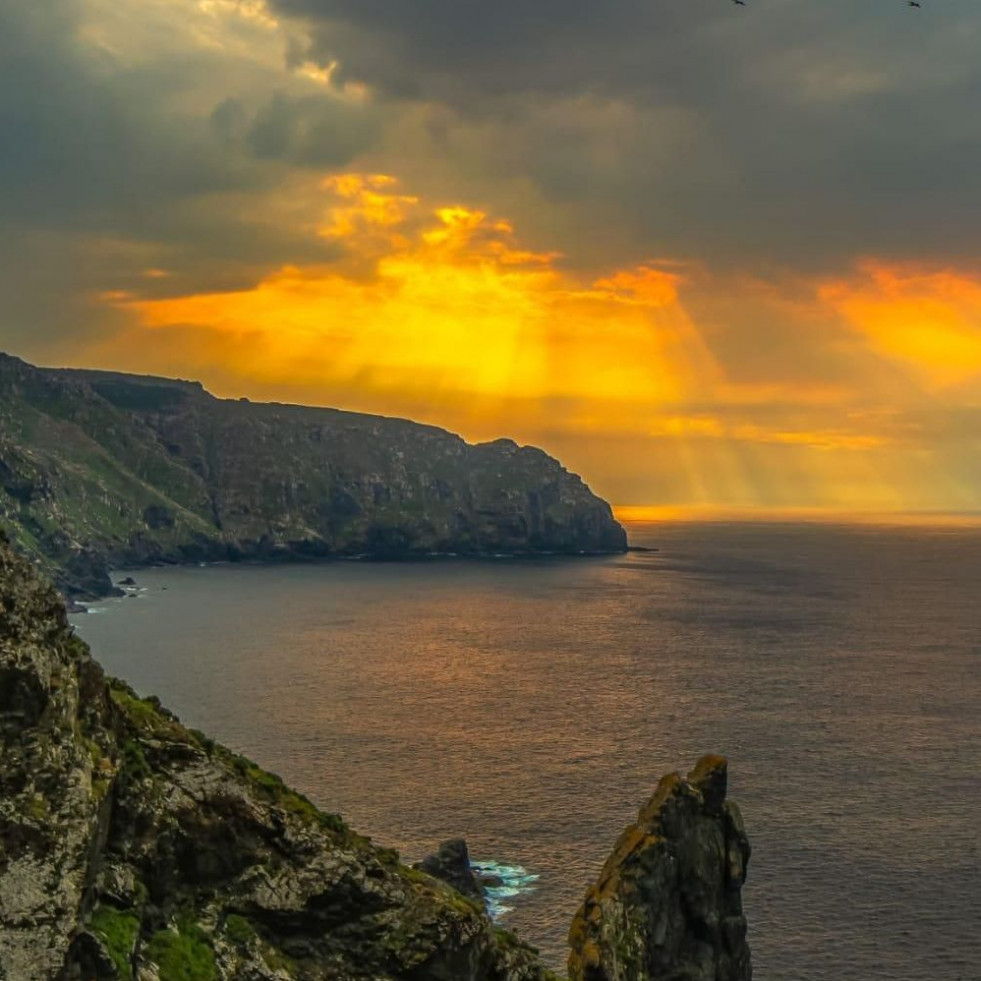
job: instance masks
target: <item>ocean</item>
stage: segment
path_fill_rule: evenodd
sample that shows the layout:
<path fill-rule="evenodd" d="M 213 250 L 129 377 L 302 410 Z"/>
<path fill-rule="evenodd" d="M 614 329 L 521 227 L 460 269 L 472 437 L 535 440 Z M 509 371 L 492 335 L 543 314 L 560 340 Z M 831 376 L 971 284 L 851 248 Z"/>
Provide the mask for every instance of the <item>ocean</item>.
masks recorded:
<path fill-rule="evenodd" d="M 493 895 L 496 915 L 561 967 L 571 916 L 623 827 L 631 822 L 663 773 L 688 768 L 706 751 L 730 758 L 730 795 L 741 807 L 754 849 L 744 896 L 757 981 L 978 981 L 981 977 L 981 527 L 679 522 L 628 526 L 632 543 L 660 550 L 607 558 L 456 561 L 149 569 L 133 572 L 140 589 L 72 620 L 105 667 L 144 694 L 154 693 L 190 724 L 248 755 L 407 860 L 420 858 L 444 838 L 464 835 L 475 859 L 504 871 L 506 887 Z"/>

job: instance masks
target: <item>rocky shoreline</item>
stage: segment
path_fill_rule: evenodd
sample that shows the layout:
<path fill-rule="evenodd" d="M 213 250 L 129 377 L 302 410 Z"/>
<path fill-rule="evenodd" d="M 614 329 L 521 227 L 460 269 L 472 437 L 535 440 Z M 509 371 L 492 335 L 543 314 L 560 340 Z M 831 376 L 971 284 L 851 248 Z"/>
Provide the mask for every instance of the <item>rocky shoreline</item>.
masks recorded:
<path fill-rule="evenodd" d="M 380 848 L 248 760 L 185 727 L 155 699 L 142 699 L 124 684 L 106 677 L 67 623 L 63 601 L 31 565 L 0 541 L 0 927 L 0 978 L 11 981 L 322 981 L 333 979 L 432 981 L 554 981 L 555 976 L 528 945 L 491 922 L 481 900 L 429 873 L 462 866 L 459 844 L 420 868 L 408 868 L 391 849 Z M 740 897 L 749 852 L 736 806 L 725 800 L 727 763 L 707 756 L 686 779 L 675 773 L 663 779 L 633 826 L 625 831 L 574 919 L 570 937 L 569 977 L 572 981 L 749 980 L 751 969 Z"/>
<path fill-rule="evenodd" d="M 424 555 L 384 556 L 367 554 L 309 559 L 288 554 L 269 558 L 246 558 L 222 559 L 209 562 L 199 561 L 159 561 L 141 564 L 129 564 L 117 568 L 106 564 L 105 577 L 91 583 L 87 589 L 61 589 L 68 613 L 74 615 L 86 613 L 92 603 L 105 598 L 120 598 L 132 594 L 138 583 L 134 577 L 148 569 L 185 568 L 220 566 L 249 566 L 324 565 L 339 563 L 420 564 L 435 562 L 440 563 L 457 561 L 470 562 L 530 561 L 602 558 L 625 554 L 617 550 L 600 551 L 558 552 L 504 552 L 486 553 L 478 552 L 462 555 L 455 553 L 435 553 Z M 125 578 L 114 580 L 113 576 L 126 572 Z"/>

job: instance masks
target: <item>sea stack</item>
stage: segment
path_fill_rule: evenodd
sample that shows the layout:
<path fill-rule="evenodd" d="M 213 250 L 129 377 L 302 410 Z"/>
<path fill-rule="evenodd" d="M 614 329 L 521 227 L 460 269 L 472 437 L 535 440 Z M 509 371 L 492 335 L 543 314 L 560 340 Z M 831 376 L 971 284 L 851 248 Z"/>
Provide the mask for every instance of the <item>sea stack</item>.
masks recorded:
<path fill-rule="evenodd" d="M 624 831 L 574 919 L 570 935 L 569 981 L 751 981 L 752 969 L 741 895 L 751 851 L 737 804 L 727 801 L 727 760 L 718 756 L 703 756 L 685 780 L 677 772 L 664 777 L 634 823 Z"/>
<path fill-rule="evenodd" d="M 471 866 L 468 847 L 466 841 L 460 837 L 442 842 L 435 853 L 428 856 L 413 867 L 449 884 L 460 893 L 483 904 L 485 900 L 485 891 L 482 883 Z"/>

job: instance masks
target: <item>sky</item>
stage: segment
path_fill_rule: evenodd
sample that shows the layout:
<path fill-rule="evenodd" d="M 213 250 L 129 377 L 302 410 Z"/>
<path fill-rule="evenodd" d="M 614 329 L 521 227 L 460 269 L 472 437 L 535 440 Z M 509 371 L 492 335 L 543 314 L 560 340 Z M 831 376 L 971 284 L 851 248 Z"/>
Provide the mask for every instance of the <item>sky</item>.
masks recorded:
<path fill-rule="evenodd" d="M 505 436 L 544 447 L 616 505 L 681 510 L 734 509 L 872 512 L 981 511 L 981 5 L 975 0 L 862 0 L 528 0 L 44 0 L 0 0 L 0 348 L 36 363 L 110 368 L 199 379 L 217 394 L 335 406 L 433 422 L 477 441 Z"/>

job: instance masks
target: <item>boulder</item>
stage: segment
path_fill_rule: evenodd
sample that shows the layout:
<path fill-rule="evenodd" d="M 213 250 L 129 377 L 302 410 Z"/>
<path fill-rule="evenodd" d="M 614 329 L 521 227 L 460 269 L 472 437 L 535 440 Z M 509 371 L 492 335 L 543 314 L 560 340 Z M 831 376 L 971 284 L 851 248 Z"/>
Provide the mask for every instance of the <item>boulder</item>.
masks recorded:
<path fill-rule="evenodd" d="M 471 867 L 467 843 L 462 837 L 443 841 L 436 852 L 415 864 L 414 868 L 418 869 L 449 884 L 463 895 L 483 903 L 485 895 L 483 883 Z"/>

